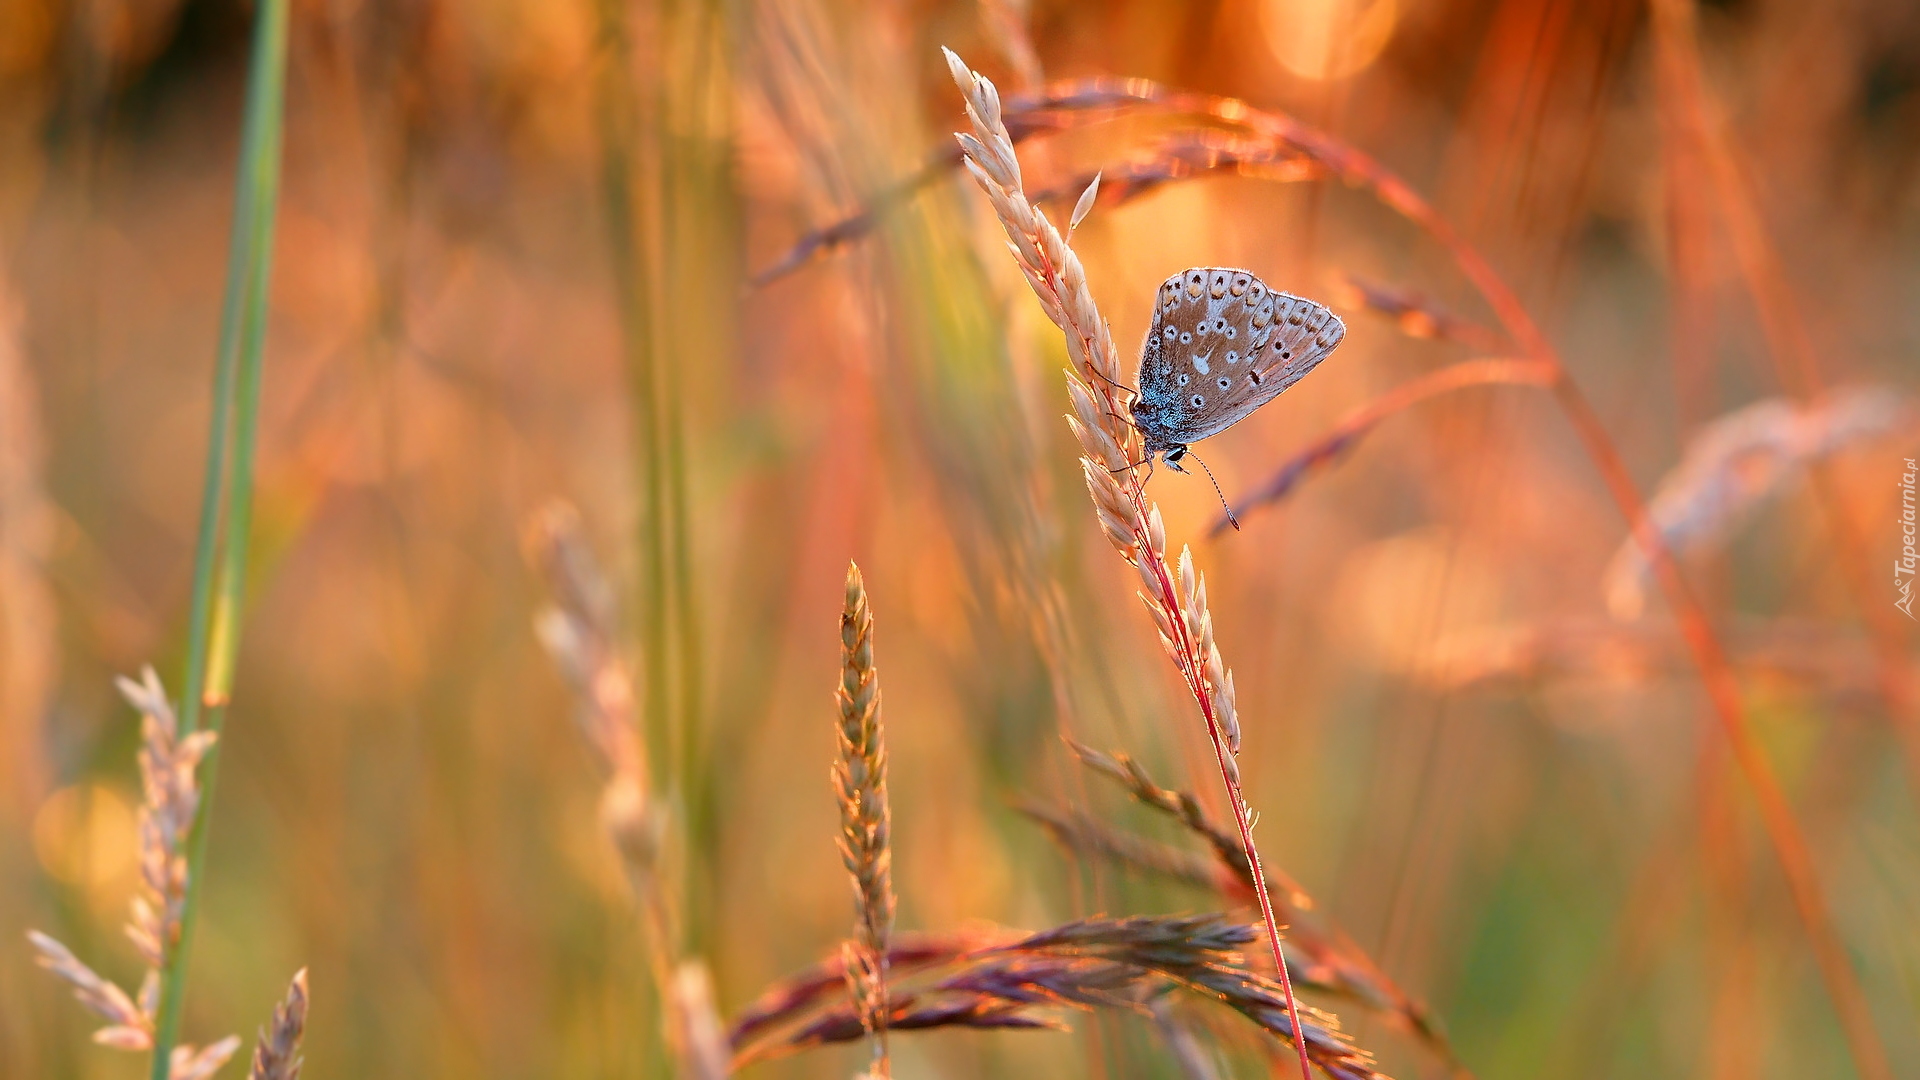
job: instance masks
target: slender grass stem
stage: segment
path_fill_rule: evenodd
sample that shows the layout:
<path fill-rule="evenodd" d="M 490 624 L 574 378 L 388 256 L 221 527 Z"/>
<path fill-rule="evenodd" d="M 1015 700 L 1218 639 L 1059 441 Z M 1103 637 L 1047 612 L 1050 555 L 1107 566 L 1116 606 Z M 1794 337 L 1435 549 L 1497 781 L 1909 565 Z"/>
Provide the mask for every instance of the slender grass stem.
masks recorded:
<path fill-rule="evenodd" d="M 183 682 L 182 734 L 223 725 L 237 649 L 252 506 L 251 498 L 284 117 L 285 79 L 289 11 L 287 0 L 267 0 L 260 7 L 254 30 L 243 115 L 233 229 L 215 372 L 208 452 L 189 623 L 188 667 Z M 203 795 L 191 838 L 179 939 L 167 945 L 161 976 L 150 1077 L 167 1080 L 182 1016 L 186 969 L 208 846 L 208 822 L 219 756 L 217 750 L 204 766 Z M 224 541 L 219 535 L 222 506 L 226 511 Z"/>
<path fill-rule="evenodd" d="M 639 109 L 629 75 L 633 61 L 633 43 L 625 5 L 617 0 L 596 0 L 595 13 L 603 54 L 596 110 L 602 154 L 601 186 L 614 288 L 620 314 L 631 415 L 631 430 L 639 510 L 637 544 L 641 570 L 637 604 L 644 643 L 644 726 L 649 736 L 652 761 L 673 762 L 672 747 L 663 743 L 670 733 L 670 657 L 665 646 L 668 629 L 667 584 L 667 549 L 663 530 L 665 486 L 660 447 L 659 397 L 651 284 L 647 278 L 648 246 L 644 208 L 636 203 L 636 186 L 641 177 Z"/>
<path fill-rule="evenodd" d="M 663 0 L 658 9 L 657 79 L 649 87 L 657 155 L 650 191 L 658 249 L 653 284 L 661 316 L 653 326 L 655 410 L 649 420 L 650 462 L 658 486 L 650 504 L 654 538 L 664 561 L 659 636 L 647 645 L 670 665 L 667 699 L 673 756 L 666 763 L 670 795 L 685 811 L 679 820 L 688 849 L 703 850 L 718 842 L 717 829 L 723 807 L 706 707 L 700 581 L 690 494 L 689 399 L 683 357 L 723 366 L 734 353 L 735 288 L 738 282 L 739 210 L 734 178 L 732 53 L 733 7 L 724 0 Z M 704 865 L 692 864 L 684 877 L 685 947 L 697 953 L 710 945 L 718 928 L 708 915 L 717 883 Z"/>
<path fill-rule="evenodd" d="M 228 311 L 237 312 L 238 291 L 229 289 L 222 317 L 222 341 L 217 353 L 212 395 L 207 458 L 204 472 L 202 504 L 195 550 L 186 666 L 181 685 L 183 696 L 180 713 L 181 734 L 190 734 L 200 727 L 201 699 L 205 679 L 212 605 L 217 592 L 215 574 L 225 474 L 229 422 L 238 349 L 228 347 L 229 335 L 237 342 L 239 334 L 227 331 Z M 235 228 L 235 236 L 238 241 L 243 230 Z"/>
<path fill-rule="evenodd" d="M 652 767 L 648 782 L 664 792 L 672 792 L 673 763 L 678 760 L 677 728 L 673 721 L 665 464 L 662 441 L 653 284 L 648 275 L 651 241 L 640 191 L 645 175 L 640 100 L 632 81 L 634 42 L 624 0 L 594 0 L 593 12 L 600 49 L 595 109 L 601 155 L 601 192 L 615 300 L 619 312 L 630 418 L 631 451 L 637 510 L 635 539 L 639 568 L 635 602 L 640 637 L 641 693 L 639 725 Z M 648 951 L 659 1038 L 650 1040 L 645 1052 L 649 1074 L 669 1068 L 665 1048 L 676 1037 L 667 1014 L 673 1007 L 669 959 L 680 950 L 679 921 L 667 916 L 661 885 L 644 889 L 641 900 L 654 930 Z"/>

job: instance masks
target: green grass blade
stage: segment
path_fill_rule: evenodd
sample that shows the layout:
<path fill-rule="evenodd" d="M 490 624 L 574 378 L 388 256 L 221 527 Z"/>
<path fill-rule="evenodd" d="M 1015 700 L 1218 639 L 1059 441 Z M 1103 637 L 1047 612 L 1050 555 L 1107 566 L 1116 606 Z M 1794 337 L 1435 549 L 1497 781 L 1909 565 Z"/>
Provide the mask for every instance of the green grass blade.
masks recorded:
<path fill-rule="evenodd" d="M 244 106 L 230 256 L 216 367 L 206 478 L 196 555 L 182 724 L 188 732 L 201 726 L 203 706 L 207 728 L 220 729 L 231 688 L 251 519 L 252 485 L 283 131 L 288 18 L 287 0 L 264 0 L 256 22 Z M 168 1080 L 170 1055 L 178 1041 L 188 958 L 207 850 L 208 820 L 219 757 L 217 750 L 203 768 L 201 807 L 190 842 L 186 888 L 179 939 L 168 948 L 162 973 L 151 1071 L 152 1080 Z M 221 506 L 226 508 L 224 544 L 217 541 Z M 226 462 L 231 416 L 232 462 Z"/>

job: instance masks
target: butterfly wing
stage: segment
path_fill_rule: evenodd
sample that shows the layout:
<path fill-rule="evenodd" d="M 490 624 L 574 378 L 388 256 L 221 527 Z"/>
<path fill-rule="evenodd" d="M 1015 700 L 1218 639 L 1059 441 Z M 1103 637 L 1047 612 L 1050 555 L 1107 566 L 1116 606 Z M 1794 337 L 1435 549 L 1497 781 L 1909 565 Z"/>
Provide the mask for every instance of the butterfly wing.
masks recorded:
<path fill-rule="evenodd" d="M 1346 332 L 1343 322 L 1322 304 L 1273 290 L 1247 271 L 1230 268 L 1192 268 L 1166 280 L 1159 291 L 1153 325 L 1143 351 L 1138 383 L 1141 395 L 1134 412 L 1150 447 L 1193 443 L 1223 431 L 1301 379 L 1337 347 Z"/>

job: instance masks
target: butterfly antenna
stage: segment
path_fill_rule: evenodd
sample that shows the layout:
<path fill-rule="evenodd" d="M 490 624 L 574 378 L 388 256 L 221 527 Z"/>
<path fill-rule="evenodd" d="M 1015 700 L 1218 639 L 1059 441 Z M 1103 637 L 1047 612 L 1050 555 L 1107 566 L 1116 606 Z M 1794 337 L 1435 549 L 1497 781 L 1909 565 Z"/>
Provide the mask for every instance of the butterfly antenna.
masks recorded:
<path fill-rule="evenodd" d="M 1240 531 L 1241 527 L 1219 484 L 1204 461 L 1196 454 L 1189 450 L 1185 456 L 1190 456 L 1201 465 L 1215 489 L 1228 521 L 1236 531 Z"/>

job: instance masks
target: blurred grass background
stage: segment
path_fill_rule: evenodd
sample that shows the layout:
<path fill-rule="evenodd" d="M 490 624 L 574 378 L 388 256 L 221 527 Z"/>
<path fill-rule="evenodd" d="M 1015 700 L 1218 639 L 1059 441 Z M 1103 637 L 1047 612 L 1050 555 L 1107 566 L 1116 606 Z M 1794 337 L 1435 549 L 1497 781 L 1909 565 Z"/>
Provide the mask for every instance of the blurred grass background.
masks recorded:
<path fill-rule="evenodd" d="M 1033 79 L 1133 74 L 1285 110 L 1362 147 L 1411 179 L 1492 258 L 1557 343 L 1648 488 L 1706 420 L 1781 390 L 1715 189 L 1669 139 L 1648 11 L 1629 0 L 1223 0 L 1217 3 L 477 2 L 314 0 L 294 4 L 282 199 L 263 407 L 253 577 L 187 1009 L 189 1038 L 254 1027 L 297 966 L 313 969 L 310 1076 L 660 1076 L 645 959 L 560 682 L 530 631 L 541 592 L 520 551 L 526 518 L 556 494 L 573 499 L 621 585 L 657 770 L 679 813 L 690 944 L 713 965 L 723 1012 L 838 945 L 850 922 L 827 782 L 842 570 L 860 560 L 878 613 L 902 930 L 1210 907 L 1214 898 L 1074 864 L 1012 808 L 1023 797 L 1079 804 L 1145 829 L 1152 821 L 1078 775 L 1057 736 L 1124 748 L 1212 799 L 1204 740 L 1085 504 L 1059 391 L 1064 356 L 969 186 L 945 180 L 885 216 L 872 238 L 753 291 L 748 276 L 944 149 L 960 110 L 936 47 L 954 47 L 1013 92 Z M 1711 723 L 1685 657 L 1582 645 L 1579 660 L 1465 684 L 1490 634 L 1590 627 L 1604 618 L 1598 577 L 1626 530 L 1547 398 L 1504 387 L 1448 396 L 1403 415 L 1241 533 L 1198 545 L 1247 732 L 1243 764 L 1264 850 L 1445 1022 L 1478 1076 L 1846 1076 L 1847 1050 L 1743 788 L 1732 775 L 1703 806 L 1691 777 Z M 0 933 L 0 1074 L 131 1078 L 139 1064 L 87 1045 L 85 1018 L 32 964 L 19 931 L 39 926 L 118 976 L 135 967 L 113 929 L 133 884 L 136 719 L 111 693 L 112 674 L 180 664 L 250 9 L 220 0 L 8 0 L 0 17 Z M 1743 666 L 1748 710 L 1791 794 L 1897 1074 L 1920 1071 L 1920 828 L 1895 729 L 1920 719 L 1879 689 L 1848 557 L 1885 605 L 1908 430 L 1838 455 L 1827 502 L 1800 486 L 1689 571 L 1736 643 L 1810 634 L 1801 664 Z M 1897 0 L 1728 0 L 1698 8 L 1703 77 L 1719 101 L 1827 381 L 1914 385 L 1920 345 L 1920 14 Z M 1338 185 L 1220 177 L 1176 184 L 1089 219 L 1075 240 L 1124 350 L 1144 333 L 1156 284 L 1185 265 L 1244 265 L 1278 288 L 1328 298 L 1336 273 L 1417 289 L 1464 318 L 1490 321 L 1440 251 L 1381 206 Z M 1203 450 L 1228 493 L 1248 490 L 1350 407 L 1469 351 L 1345 307 L 1349 339 L 1316 376 Z M 895 1038 L 900 1076 L 1176 1076 L 1144 1023 L 1078 1016 L 1075 1035 L 943 1033 Z M 1026 144 L 1030 187 L 1135 157 L 1160 128 L 1135 120 Z M 1198 535 L 1218 508 L 1204 480 L 1161 473 L 1153 482 L 1175 539 Z M 1398 1033 L 1346 1015 L 1395 1076 L 1439 1075 Z M 844 1047 L 754 1068 L 763 1076 L 847 1076 L 861 1053 Z M 1854 555 L 1832 538 L 1837 505 L 1866 540 Z"/>

